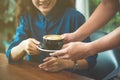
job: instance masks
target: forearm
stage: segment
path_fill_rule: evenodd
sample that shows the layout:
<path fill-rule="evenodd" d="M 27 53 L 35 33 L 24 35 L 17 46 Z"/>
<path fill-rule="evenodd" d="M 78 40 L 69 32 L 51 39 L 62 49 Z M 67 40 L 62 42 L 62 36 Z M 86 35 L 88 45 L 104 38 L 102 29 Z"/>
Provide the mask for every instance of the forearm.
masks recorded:
<path fill-rule="evenodd" d="M 81 40 L 83 40 L 91 34 L 106 24 L 116 13 L 119 7 L 119 3 L 117 2 L 120 0 L 103 0 L 100 4 L 96 9 L 89 19 L 88 19 L 86 23 L 81 26 L 75 33 L 76 33 L 76 37 L 80 39 L 79 40 L 83 41 Z"/>
<path fill-rule="evenodd" d="M 97 40 L 90 43 L 92 49 L 91 49 L 93 52 L 94 53 L 102 52 L 103 51 L 111 49 L 116 48 L 120 46 L 120 27 L 118 27 L 118 28 L 114 30 L 114 31 L 103 37 Z"/>
<path fill-rule="evenodd" d="M 25 54 L 24 47 L 24 41 L 22 42 L 18 45 L 12 48 L 11 53 L 11 58 L 13 61 L 17 61 L 21 59 Z"/>

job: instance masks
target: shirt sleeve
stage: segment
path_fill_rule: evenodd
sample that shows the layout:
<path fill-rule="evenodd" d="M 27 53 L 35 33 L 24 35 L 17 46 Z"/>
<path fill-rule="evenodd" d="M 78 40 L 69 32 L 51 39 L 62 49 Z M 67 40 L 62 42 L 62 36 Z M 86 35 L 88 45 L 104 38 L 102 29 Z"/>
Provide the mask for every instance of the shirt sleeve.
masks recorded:
<path fill-rule="evenodd" d="M 18 60 L 20 61 L 14 62 L 10 59 L 10 57 L 12 48 L 16 46 L 20 43 L 22 43 L 20 42 L 28 38 L 30 34 L 29 33 L 28 24 L 27 26 L 26 21 L 24 17 L 21 17 L 20 20 L 20 22 L 16 31 L 16 32 L 15 36 L 8 49 L 6 52 L 6 55 L 9 63 L 17 63 L 22 61 L 22 59 Z M 29 34 L 29 35 L 28 36 L 28 34 Z"/>
<path fill-rule="evenodd" d="M 76 31 L 79 27 L 85 23 L 85 21 L 86 21 L 84 16 L 81 12 L 77 11 L 72 11 L 71 13 L 72 17 L 70 25 L 71 23 L 72 27 L 71 25 L 71 31 L 69 32 L 73 32 Z"/>

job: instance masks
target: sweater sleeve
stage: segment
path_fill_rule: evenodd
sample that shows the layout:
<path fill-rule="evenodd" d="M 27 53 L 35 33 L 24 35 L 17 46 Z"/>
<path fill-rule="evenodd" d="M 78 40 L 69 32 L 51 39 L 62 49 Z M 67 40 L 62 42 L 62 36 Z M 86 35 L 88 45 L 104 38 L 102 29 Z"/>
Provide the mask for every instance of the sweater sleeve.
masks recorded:
<path fill-rule="evenodd" d="M 24 17 L 21 17 L 20 20 L 20 22 L 16 31 L 16 33 L 12 42 L 11 42 L 9 47 L 7 51 L 6 52 L 6 56 L 8 60 L 9 63 L 18 63 L 22 61 L 22 59 L 18 60 L 20 61 L 14 62 L 12 61 L 10 57 L 11 56 L 11 52 L 12 48 L 16 46 L 20 43 L 22 43 L 20 42 L 28 38 L 30 34 L 29 35 L 28 24 L 27 26 L 26 21 Z"/>

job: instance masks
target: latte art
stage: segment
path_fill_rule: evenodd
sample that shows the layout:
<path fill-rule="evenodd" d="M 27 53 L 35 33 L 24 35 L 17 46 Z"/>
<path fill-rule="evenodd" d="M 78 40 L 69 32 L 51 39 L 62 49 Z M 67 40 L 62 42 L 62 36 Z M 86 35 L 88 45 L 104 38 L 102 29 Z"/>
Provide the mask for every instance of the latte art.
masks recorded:
<path fill-rule="evenodd" d="M 52 40 L 59 40 L 63 39 L 63 37 L 59 35 L 48 35 L 44 37 L 45 39 Z"/>

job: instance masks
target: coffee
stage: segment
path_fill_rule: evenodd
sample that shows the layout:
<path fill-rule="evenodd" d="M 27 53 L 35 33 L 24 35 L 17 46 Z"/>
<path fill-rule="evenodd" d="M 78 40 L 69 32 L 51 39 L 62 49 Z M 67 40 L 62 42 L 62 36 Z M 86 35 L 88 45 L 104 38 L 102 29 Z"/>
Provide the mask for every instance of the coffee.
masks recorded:
<path fill-rule="evenodd" d="M 62 48 L 64 39 L 61 35 L 45 35 L 43 38 L 43 43 L 46 49 L 51 50 L 58 50 Z"/>
<path fill-rule="evenodd" d="M 50 40 L 60 40 L 64 38 L 60 35 L 47 35 L 42 38 L 44 38 Z"/>

